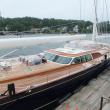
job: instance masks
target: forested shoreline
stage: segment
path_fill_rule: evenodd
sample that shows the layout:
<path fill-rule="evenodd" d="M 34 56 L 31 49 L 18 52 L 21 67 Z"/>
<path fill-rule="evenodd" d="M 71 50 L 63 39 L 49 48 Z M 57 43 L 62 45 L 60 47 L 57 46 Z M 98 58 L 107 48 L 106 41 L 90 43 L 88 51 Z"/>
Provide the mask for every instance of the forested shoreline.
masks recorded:
<path fill-rule="evenodd" d="M 0 18 L 0 31 L 10 31 L 14 32 L 12 31 L 19 32 L 31 32 L 35 33 L 33 32 L 40 33 L 91 33 L 92 31 L 93 23 L 89 21 L 79 20 L 72 20 L 56 19 L 52 18 L 50 19 L 46 18 L 42 19 L 31 17 L 24 17 L 22 18 Z M 101 30 L 103 32 L 110 32 L 110 26 L 109 22 L 105 22 L 98 24 L 103 27 L 98 30 Z M 106 24 L 104 27 L 104 23 Z M 106 27 L 106 31 L 105 29 Z"/>

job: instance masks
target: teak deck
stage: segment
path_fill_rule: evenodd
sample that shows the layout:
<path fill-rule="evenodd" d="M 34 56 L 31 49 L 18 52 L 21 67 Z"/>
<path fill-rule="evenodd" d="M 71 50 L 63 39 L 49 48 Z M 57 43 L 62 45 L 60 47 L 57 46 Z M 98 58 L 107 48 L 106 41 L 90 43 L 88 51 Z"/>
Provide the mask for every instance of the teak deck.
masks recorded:
<path fill-rule="evenodd" d="M 79 64 L 73 65 L 75 64 L 69 65 L 62 65 L 51 62 L 47 62 L 46 64 L 42 64 L 34 66 L 27 66 L 19 62 L 15 63 L 13 60 L 13 65 L 14 65 L 11 71 L 3 72 L 5 71 L 0 72 L 0 94 L 3 94 L 7 89 L 7 84 L 13 83 L 15 84 L 16 92 L 17 93 L 18 93 L 25 90 L 30 88 L 32 86 L 36 86 L 36 87 L 43 84 L 48 83 L 52 81 L 57 80 L 61 78 L 65 77 L 72 74 L 75 74 L 92 66 L 96 64 L 100 63 L 101 59 L 103 60 L 103 57 L 102 57 L 95 59 L 91 61 L 85 63 Z M 7 93 L 5 97 L 7 97 L 8 95 Z M 5 96 L 1 97 L 0 98 L 2 98 Z"/>

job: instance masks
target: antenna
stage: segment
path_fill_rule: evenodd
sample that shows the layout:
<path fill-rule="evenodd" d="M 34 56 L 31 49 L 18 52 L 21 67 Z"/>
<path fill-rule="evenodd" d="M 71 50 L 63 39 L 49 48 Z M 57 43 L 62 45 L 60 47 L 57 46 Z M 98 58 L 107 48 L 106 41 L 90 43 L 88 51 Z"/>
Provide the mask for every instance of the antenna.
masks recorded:
<path fill-rule="evenodd" d="M 92 40 L 95 41 L 95 39 L 97 36 L 98 35 L 97 30 L 97 0 L 94 0 L 94 18 L 93 29 L 93 33 Z"/>

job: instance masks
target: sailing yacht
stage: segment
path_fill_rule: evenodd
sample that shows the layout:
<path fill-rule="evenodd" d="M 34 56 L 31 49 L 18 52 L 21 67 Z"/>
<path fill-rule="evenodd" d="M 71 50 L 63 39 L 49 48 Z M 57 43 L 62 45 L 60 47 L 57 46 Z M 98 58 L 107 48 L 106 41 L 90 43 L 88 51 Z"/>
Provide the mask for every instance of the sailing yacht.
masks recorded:
<path fill-rule="evenodd" d="M 92 78 L 96 76 L 106 68 L 110 65 L 110 49 L 109 45 L 104 44 L 96 42 L 95 43 L 95 38 L 97 34 L 96 17 L 95 19 L 93 31 L 93 41 L 89 41 L 85 40 L 83 41 L 79 40 L 68 43 L 62 48 L 50 49 L 41 54 L 30 56 L 20 56 L 19 58 L 9 59 L 0 62 L 0 110 L 23 110 L 25 109 L 30 110 L 37 109 L 35 110 L 46 109 L 51 109 L 58 104 L 62 102 L 62 98 L 65 99 L 64 97 L 69 93 L 71 93 L 80 85 L 88 81 Z M 10 43 L 17 40 L 13 39 L 15 40 L 3 41 L 2 39 L 1 43 L 6 42 L 12 44 Z M 15 45 L 21 45 L 19 41 L 24 41 L 24 39 L 20 38 L 20 39 L 17 44 L 16 42 Z M 44 42 L 48 42 L 49 38 L 47 41 Z M 96 11 L 96 6 L 95 9 Z"/>

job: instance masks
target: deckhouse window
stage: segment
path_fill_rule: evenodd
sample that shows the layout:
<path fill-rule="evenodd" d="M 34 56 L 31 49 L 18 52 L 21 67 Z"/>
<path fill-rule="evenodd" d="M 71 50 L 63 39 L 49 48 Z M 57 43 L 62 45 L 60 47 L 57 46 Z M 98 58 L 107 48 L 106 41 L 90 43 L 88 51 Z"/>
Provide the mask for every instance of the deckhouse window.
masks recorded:
<path fill-rule="evenodd" d="M 46 59 L 50 61 L 62 64 L 69 64 L 71 62 L 72 58 L 66 57 L 61 56 L 49 53 L 46 52 L 45 55 Z"/>
<path fill-rule="evenodd" d="M 74 57 L 74 63 L 81 63 L 81 58 L 80 57 L 76 57 L 75 59 Z"/>
<path fill-rule="evenodd" d="M 69 64 L 72 59 L 72 58 L 65 57 L 59 56 L 58 57 L 56 61 L 58 63 L 65 64 Z"/>
<path fill-rule="evenodd" d="M 85 55 L 83 56 L 81 56 L 81 60 L 82 64 L 84 62 L 86 62 Z"/>
<path fill-rule="evenodd" d="M 45 56 L 47 60 L 53 61 L 55 59 L 56 55 L 48 53 L 46 53 Z"/>
<path fill-rule="evenodd" d="M 86 61 L 88 61 L 92 60 L 92 58 L 90 54 L 86 55 L 85 54 Z"/>
<path fill-rule="evenodd" d="M 74 58 L 73 62 L 76 63 L 82 63 L 87 62 L 91 60 L 92 60 L 92 56 L 90 54 L 86 54 L 88 55 L 81 56 Z"/>

